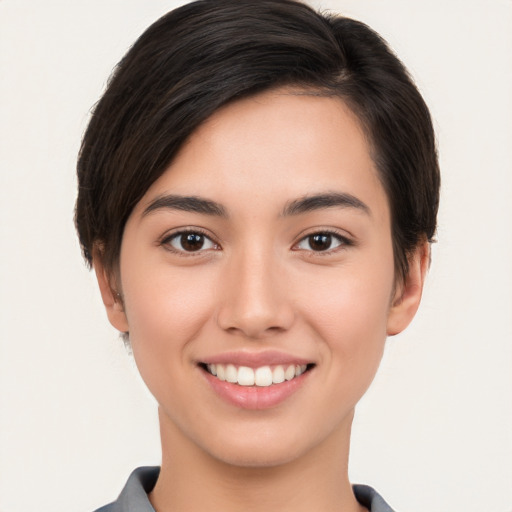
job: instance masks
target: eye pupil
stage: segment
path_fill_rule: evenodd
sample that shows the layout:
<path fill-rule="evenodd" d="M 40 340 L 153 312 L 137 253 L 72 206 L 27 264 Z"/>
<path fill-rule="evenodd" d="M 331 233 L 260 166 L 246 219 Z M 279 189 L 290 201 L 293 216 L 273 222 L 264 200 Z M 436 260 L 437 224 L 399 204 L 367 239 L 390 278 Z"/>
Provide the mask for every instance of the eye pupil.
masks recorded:
<path fill-rule="evenodd" d="M 311 235 L 309 238 L 309 243 L 311 248 L 315 251 L 323 251 L 328 250 L 331 246 L 332 240 L 332 236 L 329 234 L 323 234 L 319 234 Z"/>
<path fill-rule="evenodd" d="M 197 251 L 201 249 L 204 245 L 205 239 L 204 235 L 196 233 L 186 233 L 181 235 L 180 243 L 184 250 L 189 251 Z"/>

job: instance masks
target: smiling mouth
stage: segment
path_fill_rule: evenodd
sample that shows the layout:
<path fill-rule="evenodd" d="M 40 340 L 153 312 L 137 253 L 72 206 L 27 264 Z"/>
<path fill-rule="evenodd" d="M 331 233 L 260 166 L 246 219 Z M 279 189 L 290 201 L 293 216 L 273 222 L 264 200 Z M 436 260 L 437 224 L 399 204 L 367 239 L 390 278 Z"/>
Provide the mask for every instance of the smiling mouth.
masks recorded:
<path fill-rule="evenodd" d="M 222 381 L 248 387 L 251 386 L 262 387 L 266 387 L 292 380 L 300 376 L 312 368 L 314 364 L 292 365 L 263 366 L 255 368 L 244 366 L 237 366 L 233 364 L 203 364 L 199 365 L 211 375 Z"/>

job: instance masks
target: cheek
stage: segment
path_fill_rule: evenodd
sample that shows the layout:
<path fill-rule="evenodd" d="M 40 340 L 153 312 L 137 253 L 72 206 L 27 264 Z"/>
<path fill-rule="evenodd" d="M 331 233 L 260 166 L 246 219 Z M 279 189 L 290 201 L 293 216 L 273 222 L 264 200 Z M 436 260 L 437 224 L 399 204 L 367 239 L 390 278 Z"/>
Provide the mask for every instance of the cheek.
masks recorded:
<path fill-rule="evenodd" d="M 319 344 L 321 361 L 330 368 L 324 375 L 323 386 L 327 389 L 333 389 L 332 402 L 340 404 L 339 414 L 343 415 L 345 410 L 343 404 L 353 408 L 365 393 L 376 375 L 382 358 L 386 339 L 387 297 L 382 296 L 378 301 L 370 287 L 363 287 L 359 284 L 346 287 L 339 290 L 324 309 L 320 311 L 317 317 L 316 328 L 323 338 L 324 343 Z"/>
<path fill-rule="evenodd" d="M 137 265 L 137 272 L 133 272 L 132 259 L 127 258 L 124 263 L 123 289 L 126 313 L 130 330 L 130 337 L 134 351 L 139 344 L 145 350 L 151 346 L 151 354 L 156 358 L 162 356 L 167 351 L 176 351 L 179 347 L 183 347 L 196 336 L 204 323 L 211 315 L 214 297 L 214 287 L 211 279 L 204 277 L 201 269 L 181 269 L 157 262 L 149 262 L 144 266 Z M 180 356 L 176 353 L 174 357 Z"/>
<path fill-rule="evenodd" d="M 167 265 L 146 265 L 137 267 L 137 272 L 133 272 L 127 259 L 123 289 L 126 313 L 130 330 L 129 335 L 134 358 L 141 376 L 148 388 L 160 404 L 167 404 L 167 411 L 187 411 L 194 392 L 194 383 L 187 380 L 191 365 L 195 365 L 193 354 L 194 340 L 198 338 L 206 322 L 210 320 L 215 289 L 211 280 L 205 280 L 200 271 L 183 271 Z M 183 382 L 188 382 L 185 391 L 176 393 Z"/>
<path fill-rule="evenodd" d="M 304 291 L 307 291 L 308 307 L 303 309 L 303 315 L 321 338 L 319 345 L 322 359 L 335 366 L 335 373 L 342 375 L 344 382 L 360 383 L 364 387 L 364 381 L 371 380 L 378 367 L 384 347 L 386 336 L 387 321 L 393 284 L 393 260 L 389 257 L 389 262 L 385 262 L 380 269 L 378 265 L 364 265 L 334 269 L 321 283 L 312 279 L 304 284 Z"/>

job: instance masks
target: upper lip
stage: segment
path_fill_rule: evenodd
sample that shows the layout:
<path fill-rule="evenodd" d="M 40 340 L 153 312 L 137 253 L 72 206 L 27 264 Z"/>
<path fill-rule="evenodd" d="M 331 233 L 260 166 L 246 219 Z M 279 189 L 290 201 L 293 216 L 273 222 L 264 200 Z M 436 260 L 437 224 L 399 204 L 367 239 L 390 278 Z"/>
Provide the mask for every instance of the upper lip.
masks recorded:
<path fill-rule="evenodd" d="M 253 368 L 257 368 L 263 366 L 290 365 L 304 365 L 311 364 L 312 361 L 283 352 L 272 350 L 257 352 L 237 351 L 227 352 L 207 357 L 199 362 L 205 364 L 232 364 L 236 366 L 245 366 Z"/>

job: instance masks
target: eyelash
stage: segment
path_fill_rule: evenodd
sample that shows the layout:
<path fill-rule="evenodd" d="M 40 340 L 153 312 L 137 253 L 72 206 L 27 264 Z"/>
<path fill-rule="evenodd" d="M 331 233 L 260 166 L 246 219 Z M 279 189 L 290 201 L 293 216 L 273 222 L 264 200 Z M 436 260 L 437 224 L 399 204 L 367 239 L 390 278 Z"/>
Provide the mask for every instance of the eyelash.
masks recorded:
<path fill-rule="evenodd" d="M 162 246 L 167 250 L 182 257 L 196 257 L 207 251 L 212 249 L 217 250 L 221 247 L 212 238 L 212 237 L 200 228 L 190 228 L 188 229 L 182 229 L 165 236 L 158 244 Z M 199 235 L 203 237 L 205 241 L 208 241 L 214 246 L 205 250 L 201 247 L 198 251 L 188 251 L 176 248 L 171 245 L 172 240 L 177 240 L 187 234 Z"/>
<path fill-rule="evenodd" d="M 320 230 L 312 232 L 302 237 L 294 246 L 293 250 L 298 251 L 304 251 L 310 254 L 308 256 L 327 256 L 355 245 L 354 241 L 334 230 L 328 229 L 320 229 Z M 319 235 L 330 236 L 339 243 L 336 247 L 323 250 L 315 251 L 311 249 L 302 249 L 298 247 L 302 242 Z"/>
<path fill-rule="evenodd" d="M 189 229 L 183 229 L 165 236 L 158 244 L 162 246 L 167 250 L 182 257 L 196 257 L 202 255 L 207 251 L 221 249 L 220 245 L 212 239 L 213 238 L 200 228 L 191 228 Z M 323 229 L 308 234 L 302 237 L 291 249 L 295 251 L 304 251 L 316 256 L 318 255 L 322 256 L 331 254 L 355 245 L 354 241 L 336 231 L 327 229 Z M 172 246 L 171 242 L 180 238 L 188 234 L 199 235 L 212 244 L 212 246 L 205 249 L 201 247 L 196 251 L 187 251 L 183 249 L 179 249 Z M 316 251 L 312 249 L 302 249 L 298 246 L 312 237 L 321 235 L 330 236 L 338 242 L 337 247 Z"/>

